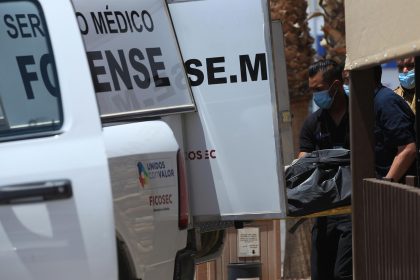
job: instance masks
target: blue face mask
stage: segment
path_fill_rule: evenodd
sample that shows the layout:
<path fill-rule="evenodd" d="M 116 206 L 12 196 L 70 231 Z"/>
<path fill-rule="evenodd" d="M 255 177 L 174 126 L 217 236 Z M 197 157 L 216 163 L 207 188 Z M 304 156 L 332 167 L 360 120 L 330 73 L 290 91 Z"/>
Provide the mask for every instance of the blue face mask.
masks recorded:
<path fill-rule="evenodd" d="M 320 91 L 314 92 L 314 101 L 318 107 L 319 106 L 322 109 L 329 109 L 331 106 L 333 102 L 334 98 L 330 96 L 329 91 L 330 90 L 322 90 L 324 91 Z"/>
<path fill-rule="evenodd" d="M 349 96 L 350 90 L 349 89 L 349 85 L 343 84 L 344 93 L 348 96 Z"/>
<path fill-rule="evenodd" d="M 399 75 L 399 79 L 401 86 L 407 89 L 413 89 L 415 86 L 415 75 L 414 70 L 412 70 L 406 73 L 400 73 Z"/>

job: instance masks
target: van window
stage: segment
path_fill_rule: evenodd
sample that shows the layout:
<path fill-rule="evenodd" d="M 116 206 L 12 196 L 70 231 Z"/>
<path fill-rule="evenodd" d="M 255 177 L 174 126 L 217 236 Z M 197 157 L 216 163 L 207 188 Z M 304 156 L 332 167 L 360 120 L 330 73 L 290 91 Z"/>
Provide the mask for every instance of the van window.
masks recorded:
<path fill-rule="evenodd" d="M 0 120 L 0 141 L 18 138 L 25 138 L 40 135 L 60 129 L 63 121 L 59 87 L 53 55 L 49 40 L 48 32 L 41 8 L 36 2 L 28 1 L 0 1 Z"/>

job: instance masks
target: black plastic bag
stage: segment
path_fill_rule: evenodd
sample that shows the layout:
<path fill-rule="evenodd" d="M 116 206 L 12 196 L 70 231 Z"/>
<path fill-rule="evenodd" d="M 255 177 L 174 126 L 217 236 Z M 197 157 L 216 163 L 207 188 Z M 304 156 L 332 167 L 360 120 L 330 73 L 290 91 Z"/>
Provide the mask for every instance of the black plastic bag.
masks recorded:
<path fill-rule="evenodd" d="M 345 149 L 328 149 L 324 150 L 315 151 L 296 161 L 286 169 L 285 174 L 288 203 L 288 216 L 302 216 L 351 204 L 351 182 L 350 159 L 350 151 Z"/>

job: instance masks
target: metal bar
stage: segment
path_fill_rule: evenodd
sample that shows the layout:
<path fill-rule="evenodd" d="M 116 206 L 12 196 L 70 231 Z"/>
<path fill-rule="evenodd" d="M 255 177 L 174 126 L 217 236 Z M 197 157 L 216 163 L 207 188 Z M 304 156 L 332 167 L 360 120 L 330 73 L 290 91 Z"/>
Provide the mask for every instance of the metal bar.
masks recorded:
<path fill-rule="evenodd" d="M 363 248 L 355 248 L 358 252 L 358 256 L 363 253 L 368 269 L 358 270 L 358 280 L 362 279 L 373 280 L 381 279 L 386 280 L 405 279 L 420 279 L 420 268 L 419 264 L 420 260 L 420 240 L 417 235 L 420 230 L 420 189 L 400 184 L 374 179 L 367 179 L 363 181 L 364 199 L 366 206 L 363 210 L 364 224 L 363 230 L 365 234 L 358 237 L 363 240 L 358 244 L 367 245 Z"/>
<path fill-rule="evenodd" d="M 417 154 L 416 152 L 417 160 L 417 187 L 420 187 L 420 155 L 419 144 L 418 144 L 420 140 L 420 115 L 416 114 L 415 120 L 416 134 L 416 146 Z M 420 89 L 420 75 L 415 75 L 415 96 L 416 104 L 415 102 L 416 113 L 418 109 L 419 107 L 420 109 L 420 94 L 417 94 L 418 89 Z M 416 56 L 415 59 L 415 73 L 420 73 L 420 56 Z"/>
<path fill-rule="evenodd" d="M 366 275 L 367 265 L 365 255 L 365 251 L 366 247 L 364 235 L 364 216 L 363 179 L 375 177 L 374 166 L 374 140 L 373 136 L 374 120 L 373 106 L 374 86 L 374 76 L 373 67 L 369 69 L 350 71 L 350 123 L 351 155 L 352 183 L 353 190 L 352 194 L 353 248 L 353 263 L 354 279 L 366 279 L 361 276 Z"/>
<path fill-rule="evenodd" d="M 407 175 L 405 178 L 405 184 L 411 186 L 415 187 L 417 183 L 417 176 Z"/>

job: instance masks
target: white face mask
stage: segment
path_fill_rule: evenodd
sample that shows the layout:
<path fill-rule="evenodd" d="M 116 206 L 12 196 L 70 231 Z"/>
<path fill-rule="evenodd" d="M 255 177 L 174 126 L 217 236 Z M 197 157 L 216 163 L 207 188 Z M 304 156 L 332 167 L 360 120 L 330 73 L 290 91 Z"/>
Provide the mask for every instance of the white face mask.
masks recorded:
<path fill-rule="evenodd" d="M 330 109 L 333 103 L 333 102 L 338 90 L 337 87 L 332 97 L 329 93 L 334 83 L 333 83 L 328 90 L 317 91 L 313 93 L 314 101 L 318 107 L 319 107 L 322 109 Z"/>
<path fill-rule="evenodd" d="M 322 90 L 324 91 L 320 91 L 314 92 L 314 101 L 318 107 L 319 107 L 322 109 L 329 109 L 332 105 L 334 99 L 330 96 L 329 91 L 330 90 Z"/>
<path fill-rule="evenodd" d="M 349 85 L 343 84 L 343 88 L 344 92 L 347 96 L 349 96 L 350 90 L 349 89 Z"/>
<path fill-rule="evenodd" d="M 401 86 L 407 89 L 413 89 L 415 86 L 415 74 L 414 69 L 406 73 L 400 73 L 399 75 L 399 79 Z"/>

